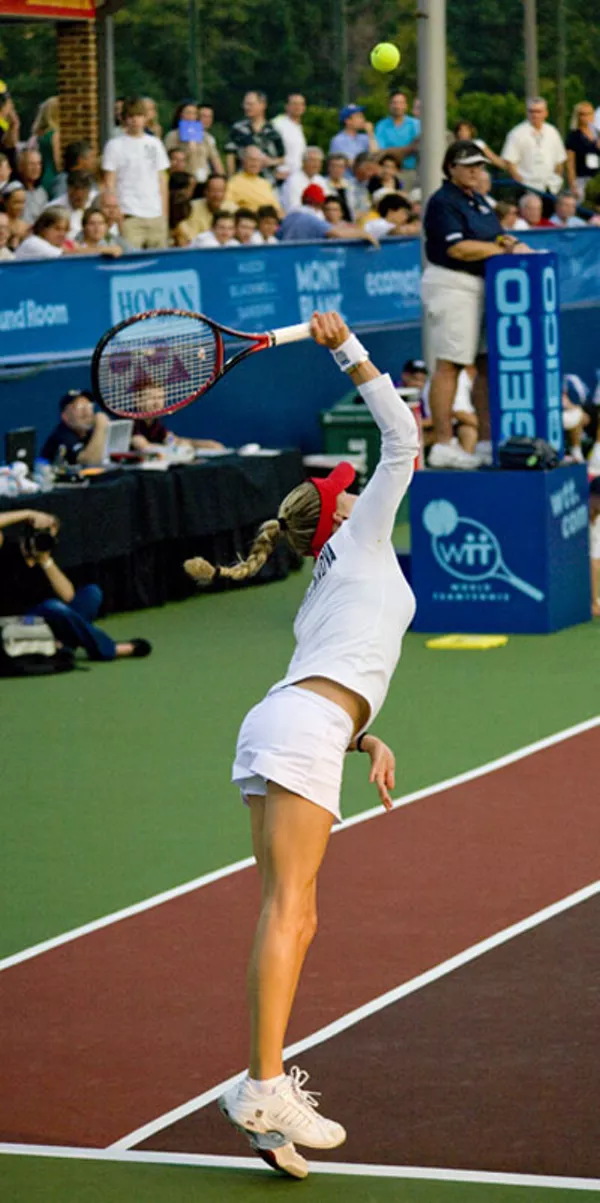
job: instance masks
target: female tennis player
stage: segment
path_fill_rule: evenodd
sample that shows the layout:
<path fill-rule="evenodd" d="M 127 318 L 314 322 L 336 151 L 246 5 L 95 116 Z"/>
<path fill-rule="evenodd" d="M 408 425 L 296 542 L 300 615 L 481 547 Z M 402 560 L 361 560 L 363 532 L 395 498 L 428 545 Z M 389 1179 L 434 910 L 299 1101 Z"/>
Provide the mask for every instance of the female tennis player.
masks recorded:
<path fill-rule="evenodd" d="M 291 1142 L 315 1148 L 334 1148 L 346 1139 L 342 1125 L 319 1114 L 315 1097 L 305 1087 L 309 1075 L 295 1067 L 285 1074 L 282 1056 L 285 1034 L 303 962 L 316 929 L 316 881 L 334 820 L 340 819 L 340 792 L 345 752 L 358 749 L 371 757 L 370 781 L 375 783 L 384 806 L 391 809 L 395 764 L 392 750 L 366 729 L 383 704 L 415 606 L 413 595 L 399 568 L 391 538 L 397 509 L 409 485 L 418 448 L 418 434 L 412 414 L 391 383 L 370 362 L 368 352 L 337 313 L 315 314 L 310 327 L 315 342 L 331 351 L 338 366 L 353 379 L 383 435 L 380 462 L 360 497 L 345 492 L 355 475 L 350 464 L 340 464 L 326 479 L 304 482 L 283 499 L 277 518 L 263 523 L 246 561 L 233 567 L 214 567 L 200 557 L 185 562 L 187 573 L 205 584 L 218 576 L 241 580 L 256 573 L 283 537 L 299 554 L 316 557 L 313 577 L 295 621 L 296 648 L 286 675 L 245 718 L 239 734 L 232 776 L 250 810 L 253 846 L 262 882 L 262 903 L 247 977 L 252 1027 L 248 1075 L 219 1101 L 222 1111 L 266 1160 L 296 1177 L 304 1177 L 308 1169 Z"/>

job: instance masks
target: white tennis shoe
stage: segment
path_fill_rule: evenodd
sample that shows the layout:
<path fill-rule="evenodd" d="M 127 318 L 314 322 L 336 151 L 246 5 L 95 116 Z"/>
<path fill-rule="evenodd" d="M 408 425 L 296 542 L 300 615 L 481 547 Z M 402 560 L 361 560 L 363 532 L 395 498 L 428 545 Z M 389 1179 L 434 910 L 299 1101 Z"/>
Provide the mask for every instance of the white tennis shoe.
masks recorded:
<path fill-rule="evenodd" d="M 264 1149 L 259 1146 L 260 1137 L 249 1136 L 249 1142 L 254 1151 L 272 1168 L 290 1177 L 297 1179 L 305 1179 L 309 1172 L 309 1164 L 296 1149 L 293 1143 L 289 1142 L 275 1149 Z"/>
<path fill-rule="evenodd" d="M 293 1142 L 313 1148 L 335 1148 L 346 1140 L 346 1132 L 342 1125 L 317 1113 L 318 1103 L 314 1093 L 304 1088 L 309 1076 L 307 1072 L 294 1067 L 272 1094 L 266 1094 L 253 1088 L 247 1078 L 219 1099 L 219 1107 L 227 1119 L 239 1130 L 254 1138 L 251 1142 L 255 1149 L 277 1150 Z"/>

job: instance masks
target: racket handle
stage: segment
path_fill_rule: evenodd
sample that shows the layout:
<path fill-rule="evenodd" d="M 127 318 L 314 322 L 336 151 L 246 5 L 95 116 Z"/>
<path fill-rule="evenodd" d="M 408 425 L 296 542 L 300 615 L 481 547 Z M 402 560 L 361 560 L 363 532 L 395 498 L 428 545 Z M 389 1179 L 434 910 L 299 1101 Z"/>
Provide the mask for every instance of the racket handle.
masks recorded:
<path fill-rule="evenodd" d="M 279 346 L 285 344 L 308 339 L 311 335 L 310 327 L 309 323 L 303 323 L 276 329 L 270 332 L 271 345 Z"/>

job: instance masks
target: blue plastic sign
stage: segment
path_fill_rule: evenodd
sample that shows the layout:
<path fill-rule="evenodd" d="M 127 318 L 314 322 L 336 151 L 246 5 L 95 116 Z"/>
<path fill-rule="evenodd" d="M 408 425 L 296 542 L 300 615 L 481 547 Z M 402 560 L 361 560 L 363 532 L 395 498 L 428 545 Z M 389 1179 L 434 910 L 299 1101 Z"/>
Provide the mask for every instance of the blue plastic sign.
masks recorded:
<path fill-rule="evenodd" d="M 585 467 L 576 465 L 547 472 L 512 472 L 496 471 L 473 473 L 417 472 L 411 490 L 411 583 L 417 599 L 416 630 L 437 633 L 543 633 L 590 619 L 588 523 L 588 485 Z"/>
<path fill-rule="evenodd" d="M 554 252 L 537 255 L 504 256 L 488 260 L 486 274 L 486 301 L 490 414 L 493 449 L 496 461 L 499 444 L 514 436 L 545 439 L 562 455 L 563 447 L 558 270 L 558 261 Z"/>

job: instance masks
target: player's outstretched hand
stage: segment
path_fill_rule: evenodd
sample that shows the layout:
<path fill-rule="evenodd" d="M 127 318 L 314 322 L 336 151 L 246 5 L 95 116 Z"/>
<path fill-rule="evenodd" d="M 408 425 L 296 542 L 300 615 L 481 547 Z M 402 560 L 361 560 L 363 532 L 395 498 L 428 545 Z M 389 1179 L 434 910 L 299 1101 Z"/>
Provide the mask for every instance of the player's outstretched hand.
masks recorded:
<path fill-rule="evenodd" d="M 395 789 L 395 756 L 391 749 L 380 739 L 374 735 L 368 734 L 362 739 L 362 750 L 368 753 L 371 761 L 371 767 L 368 781 L 376 785 L 382 803 L 386 810 L 391 810 L 393 806 L 393 800 L 390 792 Z"/>
<path fill-rule="evenodd" d="M 344 320 L 337 312 L 330 311 L 325 313 L 314 312 L 310 325 L 312 338 L 320 345 L 333 350 L 342 345 L 350 335 L 350 331 Z"/>

